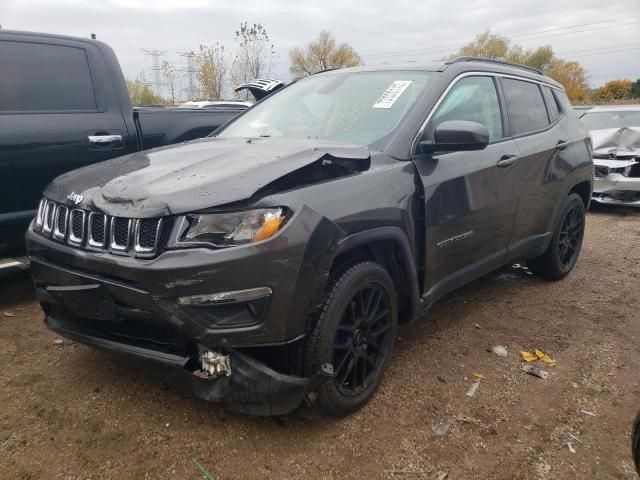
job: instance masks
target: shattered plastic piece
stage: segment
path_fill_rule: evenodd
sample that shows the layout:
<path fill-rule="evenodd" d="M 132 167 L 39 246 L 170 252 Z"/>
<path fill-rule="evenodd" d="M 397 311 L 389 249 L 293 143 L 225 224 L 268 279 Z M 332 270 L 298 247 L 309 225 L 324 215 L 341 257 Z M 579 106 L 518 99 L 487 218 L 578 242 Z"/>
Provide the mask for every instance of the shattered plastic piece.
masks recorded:
<path fill-rule="evenodd" d="M 528 364 L 524 365 L 523 365 L 521 369 L 525 372 L 531 375 L 538 377 L 542 379 L 546 379 L 548 376 L 548 372 L 532 365 Z"/>
<path fill-rule="evenodd" d="M 494 346 L 491 350 L 493 353 L 497 355 L 502 357 L 506 357 L 508 354 L 507 348 L 501 345 L 497 345 L 499 346 Z"/>
<path fill-rule="evenodd" d="M 582 441 L 576 436 L 569 432 L 566 432 L 566 435 L 570 438 L 576 441 L 577 443 L 582 444 Z"/>
<path fill-rule="evenodd" d="M 573 455 L 574 453 L 575 455 L 576 451 L 570 442 L 567 442 L 567 446 L 569 450 Z"/>
<path fill-rule="evenodd" d="M 474 327 L 478 329 L 481 329 L 482 328 L 480 324 L 476 323 L 474 323 Z"/>
<path fill-rule="evenodd" d="M 448 472 L 444 471 L 442 472 L 440 472 L 437 478 L 437 480 L 446 480 L 444 479 L 448 478 Z"/>
<path fill-rule="evenodd" d="M 480 424 L 480 422 L 479 420 L 472 417 L 466 416 L 460 415 L 462 416 L 457 416 L 455 419 L 460 422 L 472 424 Z"/>
<path fill-rule="evenodd" d="M 537 358 L 541 360 L 542 362 L 551 366 L 552 366 L 556 365 L 556 361 L 551 358 L 543 352 L 541 350 L 535 349 L 534 351 Z"/>
<path fill-rule="evenodd" d="M 64 346 L 65 342 L 63 339 L 57 339 L 53 341 L 53 344 L 56 346 Z"/>
<path fill-rule="evenodd" d="M 435 441 L 449 434 L 454 423 L 453 419 L 448 419 L 437 427 L 431 437 L 431 441 Z"/>
<path fill-rule="evenodd" d="M 6 317 L 15 317 L 15 314 L 11 312 L 3 312 L 3 315 Z"/>
<path fill-rule="evenodd" d="M 590 411 L 580 410 L 580 412 L 585 414 L 589 416 L 595 417 L 596 415 L 595 413 Z"/>
<path fill-rule="evenodd" d="M 469 397 L 473 397 L 478 389 L 480 384 L 480 381 L 476 381 L 471 385 L 466 394 Z"/>
<path fill-rule="evenodd" d="M 538 358 L 537 356 L 527 351 L 521 351 L 521 355 L 523 360 L 527 362 L 533 362 L 537 360 Z"/>
<path fill-rule="evenodd" d="M 230 376 L 231 374 L 231 370 L 230 357 L 214 351 L 204 351 L 200 357 L 202 370 L 210 376 L 223 376 L 221 375 Z"/>

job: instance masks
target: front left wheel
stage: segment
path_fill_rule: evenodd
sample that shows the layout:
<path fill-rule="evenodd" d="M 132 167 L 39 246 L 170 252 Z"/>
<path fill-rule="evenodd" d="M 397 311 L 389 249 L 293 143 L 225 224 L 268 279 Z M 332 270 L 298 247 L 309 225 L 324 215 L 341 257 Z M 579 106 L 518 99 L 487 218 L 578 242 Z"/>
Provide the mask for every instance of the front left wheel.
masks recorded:
<path fill-rule="evenodd" d="M 316 317 L 314 330 L 309 337 L 305 353 L 305 371 L 316 372 L 324 365 L 332 364 L 334 376 L 325 380 L 317 389 L 309 394 L 308 402 L 322 414 L 337 417 L 341 417 L 353 412 L 365 404 L 377 389 L 391 357 L 397 326 L 397 298 L 393 282 L 387 271 L 379 264 L 369 261 L 363 261 L 352 266 L 331 278 L 322 307 Z"/>

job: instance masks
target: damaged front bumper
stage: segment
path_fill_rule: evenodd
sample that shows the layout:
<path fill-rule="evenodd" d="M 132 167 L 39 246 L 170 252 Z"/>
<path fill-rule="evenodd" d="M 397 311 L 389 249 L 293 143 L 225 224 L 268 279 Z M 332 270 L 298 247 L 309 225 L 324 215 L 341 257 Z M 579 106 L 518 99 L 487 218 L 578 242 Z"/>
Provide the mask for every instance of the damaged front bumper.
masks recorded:
<path fill-rule="evenodd" d="M 215 250 L 204 248 L 164 251 L 152 260 L 80 250 L 29 231 L 26 237 L 37 296 L 43 308 L 47 326 L 65 337 L 123 354 L 146 363 L 172 383 L 185 386 L 201 399 L 223 403 L 236 410 L 259 415 L 280 415 L 296 409 L 320 372 L 302 372 L 302 366 L 285 362 L 291 351 L 301 348 L 307 329 L 309 316 L 322 297 L 331 261 L 331 253 L 344 234 L 335 224 L 308 207 L 303 207 L 279 233 L 267 241 L 241 247 Z M 207 351 L 219 352 L 230 364 L 202 361 Z"/>
<path fill-rule="evenodd" d="M 640 207 L 640 163 L 633 159 L 628 160 L 616 159 L 594 159 L 595 177 L 593 196 L 594 201 L 605 204 L 611 204 Z"/>
<path fill-rule="evenodd" d="M 235 349 L 225 349 L 230 370 L 229 374 L 201 375 L 200 366 L 195 357 L 183 356 L 109 340 L 86 329 L 79 329 L 47 316 L 46 323 L 50 329 L 67 338 L 105 350 L 132 361 L 152 376 L 162 379 L 204 401 L 221 403 L 231 410 L 238 411 L 246 414 L 266 416 L 287 414 L 297 408 L 302 402 L 308 391 L 312 390 L 325 375 L 322 371 L 308 378 L 279 373 L 266 365 Z"/>

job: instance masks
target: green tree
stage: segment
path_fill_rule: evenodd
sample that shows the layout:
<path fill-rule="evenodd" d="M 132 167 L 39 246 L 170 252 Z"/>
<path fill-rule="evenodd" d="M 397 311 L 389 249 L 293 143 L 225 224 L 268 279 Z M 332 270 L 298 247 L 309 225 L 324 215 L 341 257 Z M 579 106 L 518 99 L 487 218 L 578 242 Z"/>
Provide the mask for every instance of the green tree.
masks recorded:
<path fill-rule="evenodd" d="M 176 100 L 176 86 L 177 72 L 174 66 L 167 61 L 163 61 L 161 65 L 162 73 L 167 86 L 169 90 L 170 100 L 171 104 L 175 106 Z"/>
<path fill-rule="evenodd" d="M 309 43 L 304 50 L 297 47 L 292 49 L 289 53 L 291 63 L 290 72 L 294 78 L 298 79 L 323 70 L 356 66 L 361 64 L 361 59 L 357 52 L 349 45 L 345 43 L 338 44 L 335 38 L 329 31 L 322 30 L 317 39 Z"/>
<path fill-rule="evenodd" d="M 525 49 L 519 45 L 513 43 L 506 37 L 486 31 L 477 35 L 473 41 L 459 49 L 454 56 L 474 56 L 495 59 L 500 59 L 540 69 L 549 76 L 563 85 L 571 102 L 583 101 L 587 94 L 588 84 L 586 72 L 578 62 L 567 61 L 555 56 L 552 47 L 548 45 L 533 49 Z"/>
<path fill-rule="evenodd" d="M 630 96 L 632 98 L 640 98 L 640 79 L 637 79 L 632 85 Z"/>
<path fill-rule="evenodd" d="M 167 102 L 161 97 L 156 95 L 144 80 L 143 78 L 139 78 L 133 81 L 127 80 L 126 82 L 132 104 L 137 105 L 163 105 Z"/>

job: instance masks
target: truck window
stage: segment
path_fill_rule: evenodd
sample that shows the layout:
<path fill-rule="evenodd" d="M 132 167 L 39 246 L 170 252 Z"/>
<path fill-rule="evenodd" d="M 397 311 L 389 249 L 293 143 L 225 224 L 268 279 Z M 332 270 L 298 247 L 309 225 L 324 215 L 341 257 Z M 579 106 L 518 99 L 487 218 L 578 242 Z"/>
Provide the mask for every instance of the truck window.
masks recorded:
<path fill-rule="evenodd" d="M 0 41 L 0 112 L 48 112 L 96 110 L 96 101 L 86 53 L 84 49 L 72 47 L 37 43 L 6 41 Z"/>
<path fill-rule="evenodd" d="M 536 131 L 545 128 L 549 123 L 544 101 L 538 84 L 530 82 L 511 79 L 507 78 L 502 78 L 502 84 L 508 111 L 512 135 L 517 135 Z"/>
<path fill-rule="evenodd" d="M 493 78 L 486 76 L 474 76 L 464 78 L 457 82 L 445 98 L 434 115 L 432 121 L 434 130 L 441 122 L 452 120 L 472 121 L 484 125 L 489 131 L 491 143 L 503 137 L 502 120 L 498 97 Z"/>

